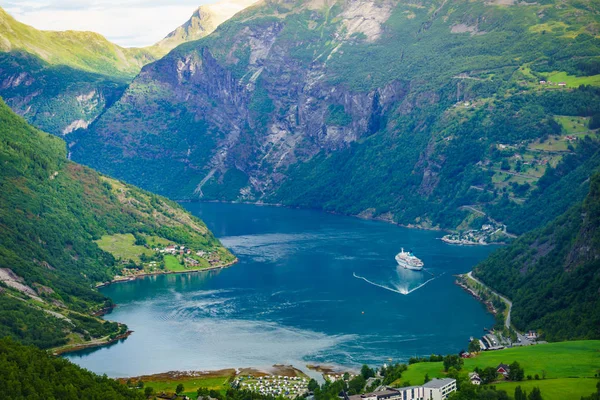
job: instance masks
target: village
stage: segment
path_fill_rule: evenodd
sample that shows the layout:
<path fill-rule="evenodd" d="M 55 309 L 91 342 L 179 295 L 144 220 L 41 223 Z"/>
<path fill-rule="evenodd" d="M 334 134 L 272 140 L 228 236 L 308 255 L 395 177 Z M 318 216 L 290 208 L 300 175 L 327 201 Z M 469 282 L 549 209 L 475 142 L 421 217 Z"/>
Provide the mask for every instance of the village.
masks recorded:
<path fill-rule="evenodd" d="M 212 269 L 228 266 L 235 262 L 235 258 L 230 262 L 224 261 L 223 257 L 228 255 L 215 251 L 195 250 L 183 245 L 155 236 L 151 236 L 127 234 L 105 235 L 96 242 L 102 249 L 110 253 L 117 259 L 120 271 L 115 276 L 111 282 L 98 282 L 97 287 L 105 286 L 113 282 L 126 282 L 142 276 L 172 273 L 192 272 L 192 271 Z"/>
<path fill-rule="evenodd" d="M 448 244 L 469 245 L 485 245 L 497 243 L 503 243 L 508 237 L 506 230 L 506 226 L 502 224 L 492 222 L 487 224 L 482 225 L 481 229 L 471 230 L 444 235 L 441 240 Z"/>

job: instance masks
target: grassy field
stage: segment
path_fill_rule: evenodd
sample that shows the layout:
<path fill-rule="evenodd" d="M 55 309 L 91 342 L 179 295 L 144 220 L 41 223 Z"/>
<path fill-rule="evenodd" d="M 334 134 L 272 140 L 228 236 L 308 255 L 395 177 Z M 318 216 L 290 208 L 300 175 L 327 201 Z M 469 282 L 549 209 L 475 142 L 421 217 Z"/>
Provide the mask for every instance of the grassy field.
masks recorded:
<path fill-rule="evenodd" d="M 499 383 L 498 387 L 505 387 L 510 394 L 518 384 L 529 389 L 534 386 L 539 386 L 545 399 L 555 400 L 570 398 L 579 398 L 583 395 L 590 395 L 595 388 L 597 380 L 593 378 L 600 368 L 600 341 L 595 341 L 578 341 L 554 343 L 518 348 L 514 348 L 491 352 L 484 352 L 474 358 L 466 359 L 463 372 L 472 372 L 476 367 L 483 368 L 490 366 L 496 366 L 500 363 L 510 364 L 514 361 L 518 361 L 525 371 L 525 376 L 538 374 L 541 378 L 545 370 L 547 379 L 543 380 L 524 381 L 519 383 L 505 382 Z M 432 377 L 445 377 L 442 361 L 433 363 L 421 363 L 410 365 L 408 369 L 394 385 L 399 385 L 408 382 L 413 385 L 423 384 L 425 373 Z M 563 396 L 566 392 L 570 393 L 568 397 Z"/>
<path fill-rule="evenodd" d="M 538 140 L 531 143 L 528 147 L 531 150 L 537 150 L 549 152 L 564 152 L 568 151 L 568 146 L 569 142 L 565 139 L 557 136 L 552 136 L 547 140 L 542 143 Z"/>
<path fill-rule="evenodd" d="M 508 394 L 512 396 L 516 387 L 519 386 L 529 394 L 534 387 L 539 387 L 541 391 L 544 400 L 554 400 L 579 399 L 583 396 L 588 396 L 596 391 L 596 387 L 597 379 L 589 378 L 561 378 L 557 379 L 536 380 L 517 382 L 508 382 L 496 384 L 496 388 L 500 390 L 505 390 Z"/>
<path fill-rule="evenodd" d="M 234 369 L 227 369 L 225 370 L 211 372 L 204 376 L 187 376 L 189 375 L 176 376 L 171 373 L 166 373 L 148 376 L 139 377 L 144 383 L 144 387 L 152 387 L 156 393 L 175 393 L 176 388 L 179 383 L 184 385 L 184 394 L 196 400 L 196 391 L 201 387 L 222 392 L 224 393 L 229 387 L 228 381 L 234 378 L 236 373 Z M 135 385 L 137 382 L 137 378 L 131 379 Z M 118 379 L 123 383 L 128 379 Z"/>
<path fill-rule="evenodd" d="M 565 82 L 568 87 L 576 88 L 582 85 L 600 86 L 600 75 L 598 75 L 579 77 L 570 75 L 565 72 L 555 72 L 547 75 L 547 80 L 554 83 Z"/>
<path fill-rule="evenodd" d="M 172 255 L 166 255 L 164 256 L 165 268 L 166 270 L 176 272 L 186 271 L 187 270 L 184 265 L 181 265 L 176 257 Z"/>
<path fill-rule="evenodd" d="M 555 116 L 556 121 L 559 122 L 563 129 L 567 134 L 571 134 L 585 132 L 589 130 L 588 125 L 589 127 L 589 117 L 562 116 Z"/>
<path fill-rule="evenodd" d="M 145 382 L 145 386 L 149 386 L 154 388 L 155 392 L 159 393 L 161 392 L 174 393 L 178 384 L 181 383 L 184 385 L 184 394 L 195 399 L 198 388 L 203 387 L 213 390 L 225 392 L 229 387 L 228 382 L 229 376 L 224 376 L 222 377 L 200 378 L 189 378 L 178 380 L 157 381 Z"/>
<path fill-rule="evenodd" d="M 153 250 L 140 246 L 135 245 L 135 237 L 131 234 L 117 234 L 113 235 L 104 235 L 101 239 L 96 241 L 96 242 L 101 249 L 110 253 L 116 258 L 120 258 L 126 260 L 130 259 L 136 262 L 140 263 L 139 255 L 142 254 L 150 255 L 155 254 Z"/>
<path fill-rule="evenodd" d="M 175 245 L 176 243 L 163 238 L 158 236 L 148 235 L 143 235 L 146 239 L 149 246 L 153 248 L 156 247 L 163 248 L 161 247 L 166 247 L 170 245 Z"/>

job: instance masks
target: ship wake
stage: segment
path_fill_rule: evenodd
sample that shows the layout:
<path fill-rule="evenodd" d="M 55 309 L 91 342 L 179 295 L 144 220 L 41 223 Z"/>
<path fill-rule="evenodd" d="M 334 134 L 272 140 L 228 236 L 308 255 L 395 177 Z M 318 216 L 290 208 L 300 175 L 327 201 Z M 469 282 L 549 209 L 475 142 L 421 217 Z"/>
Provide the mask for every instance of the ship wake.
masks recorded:
<path fill-rule="evenodd" d="M 352 274 L 355 278 L 363 280 L 368 283 L 375 286 L 400 294 L 404 295 L 408 295 L 423 287 L 428 283 L 436 279 L 437 275 L 429 279 L 415 287 L 409 289 L 406 285 L 404 288 L 401 284 L 393 285 L 396 287 L 391 287 L 386 285 L 377 283 L 355 273 Z"/>

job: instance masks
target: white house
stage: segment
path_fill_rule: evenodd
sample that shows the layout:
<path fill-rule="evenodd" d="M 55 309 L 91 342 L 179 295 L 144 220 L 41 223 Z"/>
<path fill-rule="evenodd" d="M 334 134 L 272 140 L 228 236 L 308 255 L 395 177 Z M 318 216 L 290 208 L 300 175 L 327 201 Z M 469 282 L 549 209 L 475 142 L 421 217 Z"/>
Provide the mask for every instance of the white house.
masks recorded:
<path fill-rule="evenodd" d="M 474 385 L 480 385 L 481 383 L 481 379 L 477 373 L 473 372 L 472 371 L 469 375 L 470 382 Z"/>
<path fill-rule="evenodd" d="M 345 400 L 443 400 L 447 399 L 450 393 L 456 391 L 456 380 L 449 378 L 439 379 L 435 378 L 421 386 L 414 386 L 399 388 L 385 388 L 387 390 L 359 395 L 347 396 Z"/>

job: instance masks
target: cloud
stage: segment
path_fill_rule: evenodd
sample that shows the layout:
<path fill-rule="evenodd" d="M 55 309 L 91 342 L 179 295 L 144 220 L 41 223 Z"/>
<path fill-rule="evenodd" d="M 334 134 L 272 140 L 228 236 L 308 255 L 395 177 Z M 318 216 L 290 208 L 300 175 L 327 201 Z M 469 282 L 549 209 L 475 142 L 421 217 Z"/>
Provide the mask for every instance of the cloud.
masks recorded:
<path fill-rule="evenodd" d="M 38 29 L 47 30 L 78 30 L 98 32 L 117 44 L 127 47 L 139 47 L 151 45 L 158 41 L 187 20 L 198 6 L 214 2 L 210 0 L 180 0 L 176 2 L 169 0 L 36 0 L 28 1 L 0 0 L 0 5 L 16 19 Z"/>

